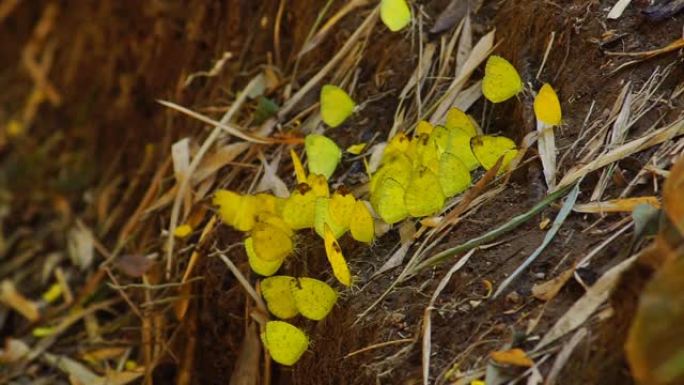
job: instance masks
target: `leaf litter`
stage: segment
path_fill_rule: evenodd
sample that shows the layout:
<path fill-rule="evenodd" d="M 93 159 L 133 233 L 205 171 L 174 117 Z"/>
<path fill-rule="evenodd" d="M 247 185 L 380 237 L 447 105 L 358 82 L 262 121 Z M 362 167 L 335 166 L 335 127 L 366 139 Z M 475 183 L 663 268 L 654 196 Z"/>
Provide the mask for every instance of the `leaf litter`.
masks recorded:
<path fill-rule="evenodd" d="M 490 359 L 510 352 L 502 362 L 537 363 L 558 354 L 550 371 L 543 367 L 521 373 L 532 381 L 557 381 L 571 354 L 589 340 L 582 327 L 592 328 L 587 321 L 605 304 L 620 277 L 643 254 L 644 240 L 620 260 L 606 260 L 616 240 L 626 238 L 629 222 L 593 250 L 572 246 L 572 232 L 585 226 L 580 215 L 615 213 L 603 219 L 606 229 L 644 202 L 658 208 L 659 201 L 678 228 L 677 196 L 670 184 L 660 188 L 664 176 L 675 174 L 670 168 L 682 149 L 675 144 L 684 133 L 682 120 L 659 95 L 671 85 L 656 69 L 654 76 L 634 79 L 620 73 L 635 89 L 624 86 L 622 95 L 614 87 L 596 96 L 600 107 L 609 110 L 610 98 L 618 94 L 617 108 L 609 114 L 587 112 L 585 125 L 576 119 L 579 110 L 569 112 L 570 137 L 565 126 L 554 134 L 555 149 L 539 143 L 560 159 L 552 169 L 560 177 L 556 187 L 547 176 L 549 195 L 489 219 L 493 208 L 523 190 L 518 173 L 539 159 L 525 151 L 535 140 L 525 140 L 512 172 L 497 177 L 496 167 L 468 194 L 452 199 L 430 225 L 406 230 L 398 250 L 413 258 L 390 258 L 398 234 L 392 228 L 370 248 L 352 248 L 350 263 L 363 289 L 351 289 L 326 322 L 327 331 L 309 328 L 319 341 L 291 373 L 296 383 L 317 383 L 310 366 L 331 367 L 342 357 L 378 371 L 362 375 L 401 379 L 413 376 L 410 369 L 401 369 L 423 332 L 422 380 L 427 384 L 434 373 L 451 373 L 433 380 L 457 382 L 481 378 Z M 268 318 L 255 278 L 245 267 L 243 254 L 230 247 L 241 240 L 217 225 L 212 209 L 199 210 L 215 187 L 228 187 L 244 193 L 269 189 L 284 197 L 292 180 L 288 164 L 279 157 L 302 140 L 300 133 L 287 131 L 283 124 L 303 123 L 300 127 L 319 130 L 309 96 L 328 76 L 342 80 L 356 96 L 368 95 L 367 79 L 360 74 L 364 58 L 374 51 L 374 38 L 387 32 L 377 23 L 378 9 L 361 0 L 339 9 L 321 29 L 313 28 L 301 49 L 292 51 L 304 62 L 311 53 L 333 44 L 331 31 L 350 27 L 350 36 L 331 58 L 317 64 L 303 87 L 290 87 L 294 94 L 268 94 L 283 103 L 276 116 L 257 126 L 250 126 L 248 89 L 240 93 L 223 118 L 214 118 L 170 101 L 161 104 L 214 128 L 209 134 L 199 134 L 165 152 L 158 169 L 143 187 L 123 226 L 73 226 L 86 232 L 71 236 L 71 254 L 65 247 L 58 259 L 67 275 L 51 269 L 41 282 L 25 283 L 31 272 L 4 268 L 3 303 L 36 326 L 17 330 L 6 347 L 8 356 L 22 368 L 27 361 L 15 358 L 27 354 L 30 361 L 56 368 L 80 382 L 127 383 L 142 377 L 151 384 L 153 373 L 171 357 L 180 367 L 179 383 L 190 383 L 189 377 L 202 378 L 192 369 L 199 345 L 187 343 L 184 350 L 173 345 L 176 338 L 191 340 L 198 335 L 199 312 L 213 313 L 195 299 L 202 298 L 211 306 L 221 306 L 216 297 L 233 304 L 230 317 L 241 318 L 231 343 L 233 358 L 243 346 L 230 383 L 250 383 L 248 377 L 272 379 L 271 370 L 281 371 L 260 354 L 257 328 Z M 576 261 L 592 255 L 592 268 L 604 272 L 561 318 L 545 320 L 536 330 L 541 334 L 515 342 L 525 349 L 507 343 L 512 334 L 496 331 L 493 345 L 478 349 L 478 341 L 460 336 L 452 346 L 443 344 L 445 321 L 492 320 L 495 314 L 507 314 L 515 327 L 526 320 L 523 314 L 541 305 L 532 299 L 511 297 L 478 301 L 475 277 L 496 283 L 525 266 L 514 253 L 509 264 L 500 256 L 516 239 L 501 236 L 526 234 L 539 214 L 557 210 L 556 202 L 574 185 L 591 201 L 579 204 L 568 198 L 557 217 L 568 221 L 570 235 L 554 226 L 542 245 L 548 247 L 550 261 L 567 244 Z M 483 28 L 481 17 L 466 10 L 464 18 L 452 9 L 438 23 L 444 34 L 429 42 L 412 27 L 412 39 L 421 39 L 403 55 L 421 61 L 392 83 L 396 93 L 403 91 L 394 115 L 401 118 L 382 126 L 385 133 L 411 130 L 417 121 L 428 116 L 433 123 L 440 122 L 453 105 L 476 114 L 483 108 L 479 69 L 491 52 L 508 51 L 499 41 L 517 38 L 506 33 L 515 27 Z M 93 341 L 110 338 L 103 330 L 117 330 L 122 325 L 139 325 L 141 346 L 131 339 L 115 354 L 96 363 L 77 361 L 63 345 L 69 341 L 65 331 L 83 318 L 83 334 Z M 574 264 L 563 269 L 557 280 L 549 281 L 542 297 L 550 308 L 574 298 L 565 289 L 584 273 Z M 363 131 L 364 120 L 379 112 L 371 105 L 328 134 L 341 142 L 342 148 L 369 140 L 351 133 L 350 126 Z M 35 253 L 13 240 L 26 236 L 12 228 L 2 238 L 2 250 L 17 268 L 30 267 Z M 559 65 L 558 51 L 550 50 L 546 32 L 534 60 L 545 65 L 520 71 L 526 83 L 534 73 L 543 82 L 549 69 Z M 296 271 L 322 271 L 309 235 L 302 234 L 304 240 L 291 267 Z M 231 56 L 226 52 L 213 69 L 187 83 L 186 89 L 221 78 Z M 410 311 L 410 302 L 436 286 L 433 296 L 420 302 L 430 310 L 422 325 Z M 126 260 L 121 256 L 144 256 L 145 265 L 126 272 L 108 270 L 109 263 Z M 31 71 L 38 87 L 46 89 L 45 100 L 54 102 L 59 95 L 43 74 L 48 66 Z M 65 303 L 47 304 L 35 299 L 56 281 L 64 294 Z M 661 50 L 626 53 L 639 59 L 661 60 L 678 46 L 676 41 Z M 445 370 L 456 350 L 469 353 L 459 369 Z M 356 318 L 386 287 L 387 301 Z M 66 217 L 78 206 L 55 199 L 54 207 Z M 519 297 L 533 284 L 532 280 L 510 285 Z M 114 289 L 105 300 L 91 296 L 107 283 Z M 492 111 L 495 129 L 506 130 L 497 120 L 506 114 L 497 107 Z M 392 269 L 382 266 L 389 261 L 406 269 L 394 280 Z M 539 337 L 546 359 L 536 355 L 530 343 Z M 339 329 L 356 319 L 357 338 Z M 584 156 L 581 163 L 568 145 L 574 140 Z M 176 229 L 187 224 L 193 231 L 183 237 L 175 236 Z M 33 46 L 52 55 L 38 34 Z M 464 258 L 448 272 L 443 264 L 455 257 Z M 580 330 L 564 347 L 557 343 L 574 330 Z M 102 194 L 100 212 L 106 212 L 112 201 Z M 48 25 L 55 9 L 45 12 L 42 21 Z M 180 324 L 165 316 L 173 307 Z M 355 162 L 343 157 L 342 168 L 352 168 Z M 561 104 L 567 103 L 570 94 L 561 88 Z M 112 239 L 103 229 L 120 230 Z M 440 292 L 450 294 L 436 307 Z M 22 377 L 16 369 L 3 378 Z M 340 378 L 340 371 L 330 370 L 329 378 Z M 530 264 L 535 275 L 540 273 L 539 263 Z M 75 300 L 66 301 L 68 291 L 74 290 Z M 28 128 L 35 116 L 26 116 L 24 123 Z M 421 15 L 413 22 L 432 22 Z M 627 185 L 615 175 L 628 175 Z M 218 292 L 221 285 L 232 297 Z M 194 212 L 200 219 L 190 226 Z M 285 52 L 277 42 L 278 57 Z M 340 240 L 342 249 L 352 243 Z M 651 68 L 646 60 L 642 73 Z M 495 241 L 490 250 L 482 245 Z M 134 321 L 125 315 L 129 307 Z M 580 185 L 590 179 L 593 186 Z M 485 336 L 479 328 L 473 334 Z"/>

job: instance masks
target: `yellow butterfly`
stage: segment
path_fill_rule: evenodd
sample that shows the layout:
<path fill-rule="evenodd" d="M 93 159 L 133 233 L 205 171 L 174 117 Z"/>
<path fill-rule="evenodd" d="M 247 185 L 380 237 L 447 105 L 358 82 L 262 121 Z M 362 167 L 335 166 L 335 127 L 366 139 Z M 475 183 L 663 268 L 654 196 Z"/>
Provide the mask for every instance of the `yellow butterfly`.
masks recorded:
<path fill-rule="evenodd" d="M 270 321 L 266 323 L 264 332 L 260 334 L 262 342 L 275 362 L 288 366 L 294 365 L 308 348 L 309 340 L 306 334 L 300 329 L 286 322 L 280 321 Z"/>
<path fill-rule="evenodd" d="M 346 232 L 347 228 L 338 222 L 330 213 L 330 198 L 325 198 L 321 197 L 316 200 L 314 215 L 314 230 L 320 237 L 324 238 L 324 229 L 326 225 L 330 228 L 336 239 L 342 236 Z"/>
<path fill-rule="evenodd" d="M 328 225 L 324 223 L 324 242 L 327 258 L 332 268 L 334 276 L 336 277 L 339 282 L 346 286 L 350 286 L 352 281 L 349 269 L 340 247 L 332 231 Z"/>
<path fill-rule="evenodd" d="M 392 178 L 402 186 L 406 186 L 410 177 L 412 166 L 412 162 L 407 155 L 399 154 L 392 158 L 392 160 L 383 164 L 371 177 L 370 184 L 370 191 L 372 196 L 376 190 L 376 187 L 380 185 L 384 178 Z"/>
<path fill-rule="evenodd" d="M 383 151 L 382 161 L 381 163 L 392 161 L 396 156 L 401 154 L 405 154 L 408 149 L 410 142 L 410 140 L 407 135 L 402 132 L 399 132 L 390 139 Z"/>
<path fill-rule="evenodd" d="M 316 134 L 311 134 L 306 136 L 305 141 L 305 150 L 307 155 L 309 172 L 312 174 L 323 175 L 327 180 L 331 177 L 335 170 L 341 159 L 342 153 L 340 149 L 334 141 L 322 135 Z"/>
<path fill-rule="evenodd" d="M 290 196 L 284 201 L 282 212 L 282 217 L 291 229 L 297 230 L 302 229 L 314 227 L 314 218 L 315 204 L 317 197 L 312 188 L 307 183 L 302 183 L 297 186 Z"/>
<path fill-rule="evenodd" d="M 295 299 L 291 290 L 291 284 L 296 280 L 292 277 L 286 276 L 272 276 L 261 281 L 261 293 L 266 303 L 269 312 L 281 319 L 287 319 L 292 318 L 300 313 L 295 303 Z"/>
<path fill-rule="evenodd" d="M 355 103 L 349 95 L 342 89 L 333 85 L 327 84 L 322 87 L 320 94 L 320 103 L 321 117 L 324 123 L 333 128 L 338 126 L 344 122 L 353 112 L 356 106 Z"/>
<path fill-rule="evenodd" d="M 264 260 L 258 257 L 254 249 L 253 239 L 249 237 L 245 239 L 244 245 L 246 253 L 248 257 L 248 262 L 252 270 L 257 274 L 263 276 L 270 276 L 276 273 L 280 268 L 283 262 L 283 259 L 270 261 Z"/>
<path fill-rule="evenodd" d="M 231 226 L 240 231 L 247 231 L 251 230 L 255 222 L 255 217 L 257 210 L 257 201 L 252 195 L 243 195 L 227 190 L 219 190 L 214 194 L 213 203 L 219 207 L 219 215 L 224 223 Z"/>
<path fill-rule="evenodd" d="M 421 120 L 417 125 L 415 131 L 417 136 L 418 135 L 425 134 L 429 136 L 432 132 L 434 128 L 432 124 L 427 121 L 423 120 Z"/>
<path fill-rule="evenodd" d="M 266 223 L 258 222 L 254 227 L 251 233 L 251 237 L 253 241 L 253 246 L 256 256 L 263 260 L 268 261 L 282 260 L 294 250 L 294 244 L 292 240 L 291 234 L 272 224 Z"/>
<path fill-rule="evenodd" d="M 476 169 L 480 165 L 471 148 L 470 142 L 471 136 L 463 130 L 456 127 L 452 128 L 448 128 L 444 126 L 437 126 L 431 136 L 432 139 L 436 144 L 441 154 L 447 152 L 452 154 L 459 158 L 462 161 L 469 171 Z"/>
<path fill-rule="evenodd" d="M 381 0 L 380 17 L 384 24 L 393 32 L 399 31 L 408 25 L 411 21 L 411 11 L 405 0 Z"/>
<path fill-rule="evenodd" d="M 404 199 L 406 209 L 409 215 L 413 217 L 419 217 L 431 215 L 440 211 L 444 205 L 445 197 L 440 184 L 439 177 L 432 171 L 424 166 L 415 170 L 407 187 L 405 192 Z"/>
<path fill-rule="evenodd" d="M 316 279 L 306 277 L 302 277 L 297 279 L 291 279 L 288 283 L 290 292 L 297 310 L 303 316 L 309 319 L 317 321 L 324 319 L 332 309 L 337 299 L 337 292 L 331 287 L 324 282 Z"/>
<path fill-rule="evenodd" d="M 501 174 L 507 169 L 510 162 L 518 153 L 515 143 L 511 139 L 501 136 L 485 136 L 476 136 L 471 139 L 471 145 L 473 152 L 480 163 L 485 170 L 488 170 L 494 166 L 500 157 L 504 157 L 503 161 L 498 173 Z"/>
<path fill-rule="evenodd" d="M 557 95 L 553 88 L 546 82 L 541 88 L 535 98 L 534 103 L 534 109 L 537 120 L 549 126 L 559 125 L 561 122 L 561 106 Z"/>
<path fill-rule="evenodd" d="M 495 55 L 491 55 L 488 59 L 485 68 L 485 74 L 482 83 L 482 91 L 485 97 L 493 103 L 500 103 L 518 94 L 523 88 L 523 84 L 519 74 L 512 64 L 502 57 Z"/>
<path fill-rule="evenodd" d="M 471 176 L 468 169 L 459 158 L 452 154 L 447 152 L 440 157 L 438 177 L 444 196 L 451 197 L 464 191 L 471 185 Z"/>
<path fill-rule="evenodd" d="M 395 179 L 389 176 L 382 179 L 376 186 L 374 191 L 371 196 L 371 204 L 378 215 L 388 224 L 394 224 L 406 218 L 409 214 L 404 200 L 405 192 L 405 187 Z"/>
<path fill-rule="evenodd" d="M 445 126 L 449 129 L 460 129 L 467 133 L 471 137 L 477 135 L 477 130 L 473 121 L 471 117 L 461 110 L 455 107 L 449 110 L 446 117 Z"/>
<path fill-rule="evenodd" d="M 355 204 L 352 212 L 349 226 L 352 237 L 357 241 L 367 243 L 372 243 L 375 234 L 374 221 L 368 208 L 363 201 L 357 200 Z"/>
<path fill-rule="evenodd" d="M 328 197 L 330 196 L 328 183 L 326 177 L 322 175 L 314 174 L 310 174 L 307 178 L 307 185 L 312 189 L 313 193 L 316 197 Z"/>

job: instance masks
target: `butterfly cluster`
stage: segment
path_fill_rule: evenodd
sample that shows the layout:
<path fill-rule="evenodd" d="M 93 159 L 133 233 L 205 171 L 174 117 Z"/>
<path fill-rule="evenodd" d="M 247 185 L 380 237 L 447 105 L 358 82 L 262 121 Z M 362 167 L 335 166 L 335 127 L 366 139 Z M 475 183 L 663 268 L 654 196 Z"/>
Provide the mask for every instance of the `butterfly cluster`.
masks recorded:
<path fill-rule="evenodd" d="M 436 214 L 443 209 L 446 199 L 463 192 L 471 185 L 471 176 L 470 172 L 481 166 L 487 169 L 493 166 L 500 156 L 504 157 L 502 168 L 503 170 L 517 153 L 515 143 L 509 138 L 479 135 L 474 121 L 461 110 L 454 108 L 448 112 L 444 125 L 433 126 L 425 120 L 419 123 L 412 138 L 403 133 L 398 133 L 388 143 L 384 151 L 380 166 L 371 178 L 370 188 L 372 205 L 377 214 L 386 222 L 392 224 L 409 217 L 421 217 Z"/>
<path fill-rule="evenodd" d="M 331 193 L 328 182 L 342 158 L 342 152 L 334 141 L 320 134 L 307 135 L 304 141 L 308 174 L 295 150 L 290 150 L 297 183 L 287 198 L 281 198 L 267 193 L 243 194 L 227 190 L 216 191 L 213 201 L 223 222 L 247 234 L 244 244 L 250 267 L 256 274 L 265 277 L 260 284 L 261 293 L 271 314 L 280 320 L 267 321 L 261 335 L 262 342 L 275 361 L 284 365 L 294 365 L 308 348 L 309 340 L 305 332 L 284 320 L 299 316 L 316 321 L 324 319 L 334 307 L 338 297 L 337 291 L 325 282 L 313 278 L 276 275 L 285 260 L 295 249 L 296 231 L 311 229 L 323 239 L 327 258 L 337 281 L 346 287 L 352 286 L 352 275 L 337 240 L 348 231 L 355 241 L 371 244 L 375 235 L 375 220 L 381 220 L 391 225 L 407 218 L 435 215 L 444 209 L 447 199 L 466 191 L 472 182 L 471 172 L 481 167 L 488 171 L 500 161 L 499 173 L 506 171 L 518 153 L 515 142 L 503 136 L 483 135 L 474 119 L 456 107 L 447 112 L 444 124 L 434 126 L 426 121 L 419 122 L 411 134 L 400 132 L 392 137 L 385 145 L 378 168 L 369 175 L 370 202 L 358 199 L 343 187 Z M 482 93 L 491 103 L 501 103 L 517 95 L 524 87 L 518 72 L 506 59 L 492 54 L 488 59 L 482 84 Z M 320 94 L 320 117 L 327 126 L 336 127 L 344 123 L 358 108 L 353 99 L 342 89 L 333 85 L 324 85 Z M 550 85 L 544 84 L 535 99 L 534 108 L 539 127 L 546 129 L 561 123 L 561 111 L 557 95 Z M 411 13 L 404 0 L 382 0 L 380 17 L 392 31 L 401 29 L 411 21 Z M 366 142 L 350 146 L 347 152 L 359 155 L 365 150 Z"/>
<path fill-rule="evenodd" d="M 334 142 L 325 136 L 314 134 L 305 137 L 305 148 L 309 173 L 307 174 L 298 155 L 291 151 L 297 184 L 288 198 L 280 198 L 268 193 L 242 194 L 228 190 L 218 190 L 214 195 L 213 202 L 218 208 L 218 213 L 223 223 L 247 234 L 244 245 L 250 267 L 256 274 L 267 277 L 261 281 L 261 292 L 270 312 L 277 318 L 286 319 L 299 315 L 312 320 L 321 320 L 331 311 L 337 299 L 337 292 L 325 282 L 307 277 L 273 276 L 281 267 L 286 258 L 295 251 L 296 230 L 313 229 L 323 240 L 327 257 L 335 277 L 340 283 L 347 287 L 352 284 L 352 276 L 337 240 L 347 232 L 358 242 L 371 243 L 375 234 L 374 221 L 368 203 L 357 199 L 347 189 L 341 188 L 331 193 L 327 180 L 334 172 L 343 154 Z M 262 336 L 262 340 L 276 362 L 286 365 L 293 365 L 308 347 L 308 336 L 295 326 L 282 321 L 269 321 Z"/>

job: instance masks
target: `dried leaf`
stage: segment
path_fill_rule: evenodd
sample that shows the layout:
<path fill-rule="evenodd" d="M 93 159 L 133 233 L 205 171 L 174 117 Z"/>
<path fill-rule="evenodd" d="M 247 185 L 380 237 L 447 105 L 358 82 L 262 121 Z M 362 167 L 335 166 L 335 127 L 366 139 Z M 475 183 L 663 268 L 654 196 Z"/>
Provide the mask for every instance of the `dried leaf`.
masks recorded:
<path fill-rule="evenodd" d="M 430 30 L 430 34 L 437 34 L 449 29 L 458 23 L 466 14 L 468 10 L 469 1 L 459 0 L 452 0 L 449 4 L 438 16 L 434 25 Z"/>
<path fill-rule="evenodd" d="M 684 234 L 684 194 L 682 193 L 684 190 L 684 156 L 680 156 L 680 157 L 676 164 L 670 169 L 670 175 L 666 181 L 663 190 L 663 207 L 670 220 L 675 226 L 681 234 Z"/>
<path fill-rule="evenodd" d="M 639 255 L 634 255 L 615 266 L 606 272 L 579 300 L 575 302 L 565 314 L 561 316 L 533 350 L 537 351 L 562 337 L 569 332 L 582 325 L 594 312 L 597 308 L 607 300 L 612 290 L 616 285 L 622 273 L 628 269 L 636 260 Z"/>
<path fill-rule="evenodd" d="M 253 321 L 247 328 L 243 342 L 230 379 L 230 385 L 255 385 L 259 383 L 259 372 L 260 368 L 259 363 L 261 352 L 261 344 L 256 329 L 256 325 Z"/>
<path fill-rule="evenodd" d="M 656 208 L 661 207 L 657 197 L 653 196 L 645 196 L 643 197 L 637 197 L 611 200 L 599 202 L 592 202 L 584 204 L 577 204 L 573 207 L 573 211 L 581 213 L 598 213 L 602 214 L 607 213 L 632 212 L 638 206 L 642 204 L 646 204 Z"/>
<path fill-rule="evenodd" d="M 171 154 L 174 173 L 176 179 L 179 183 L 186 177 L 190 162 L 190 142 L 189 138 L 184 138 L 172 144 L 171 150 Z"/>
<path fill-rule="evenodd" d="M 38 304 L 28 299 L 16 290 L 14 283 L 10 280 L 4 280 L 0 285 L 0 301 L 6 306 L 16 311 L 29 320 L 29 321 L 34 322 L 38 320 L 40 316 Z"/>
<path fill-rule="evenodd" d="M 92 264 L 94 257 L 94 241 L 91 232 L 82 225 L 78 224 L 70 229 L 68 233 L 68 253 L 74 265 L 78 266 L 82 271 L 88 269 Z"/>
<path fill-rule="evenodd" d="M 573 275 L 575 270 L 574 266 L 564 271 L 556 277 L 543 283 L 539 284 L 535 284 L 532 289 L 532 294 L 538 299 L 545 301 L 549 301 L 554 298 L 567 282 Z"/>
<path fill-rule="evenodd" d="M 490 358 L 499 364 L 504 365 L 510 365 L 522 367 L 532 367 L 534 363 L 527 355 L 522 349 L 516 348 L 511 349 L 503 351 L 495 351 L 490 354 Z"/>

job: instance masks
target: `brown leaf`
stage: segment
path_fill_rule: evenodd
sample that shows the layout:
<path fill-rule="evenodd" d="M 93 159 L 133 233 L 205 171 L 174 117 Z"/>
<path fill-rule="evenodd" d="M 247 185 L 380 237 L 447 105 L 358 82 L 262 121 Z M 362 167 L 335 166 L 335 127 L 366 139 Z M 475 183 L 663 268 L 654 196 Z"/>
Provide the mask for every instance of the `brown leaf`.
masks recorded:
<path fill-rule="evenodd" d="M 573 276 L 575 268 L 574 266 L 566 270 L 556 277 L 540 284 L 535 284 L 532 289 L 532 293 L 534 297 L 543 301 L 549 301 L 554 298 L 572 276 Z"/>
<path fill-rule="evenodd" d="M 670 171 L 670 175 L 666 181 L 663 190 L 663 206 L 666 213 L 679 232 L 684 235 L 684 156 L 681 156 L 677 162 L 672 167 Z"/>
<path fill-rule="evenodd" d="M 527 356 L 527 355 L 523 350 L 518 348 L 502 351 L 495 351 L 490 354 L 490 358 L 499 364 L 505 365 L 509 365 L 523 367 L 532 367 L 534 364 L 533 360 Z"/>

